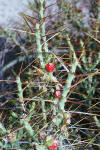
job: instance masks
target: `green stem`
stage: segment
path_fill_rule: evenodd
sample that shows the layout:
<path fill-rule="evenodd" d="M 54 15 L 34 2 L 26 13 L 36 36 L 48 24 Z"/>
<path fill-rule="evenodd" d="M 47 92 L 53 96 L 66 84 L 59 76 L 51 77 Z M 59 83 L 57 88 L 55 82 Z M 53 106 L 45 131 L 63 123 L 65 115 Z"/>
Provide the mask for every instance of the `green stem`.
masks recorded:
<path fill-rule="evenodd" d="M 19 101 L 21 105 L 23 111 L 25 111 L 24 102 L 23 97 L 23 93 L 22 84 L 19 76 L 18 75 L 16 79 L 18 90 Z"/>
<path fill-rule="evenodd" d="M 44 0 L 40 0 L 40 17 L 42 28 L 41 33 L 42 31 L 42 37 L 44 44 L 44 51 L 47 52 L 48 52 L 48 45 L 46 41 L 45 31 L 45 27 L 44 14 L 44 10 L 43 5 L 45 1 Z"/>
<path fill-rule="evenodd" d="M 41 40 L 40 33 L 39 24 L 36 24 L 36 39 L 37 47 L 38 57 L 41 63 L 43 64 L 43 58 L 42 53 Z"/>
<path fill-rule="evenodd" d="M 73 55 L 73 59 L 71 71 L 68 73 L 68 77 L 67 81 L 68 81 L 65 85 L 63 89 L 62 97 L 59 103 L 59 107 L 58 105 L 59 109 L 58 116 L 56 117 L 60 118 L 60 122 L 59 122 L 60 124 L 63 118 L 64 112 L 64 108 L 69 91 L 70 93 L 70 88 L 73 80 L 74 80 L 75 77 L 74 74 L 76 70 L 76 68 L 78 65 L 78 61 L 76 55 L 74 51 L 74 49 L 70 41 L 70 39 L 68 35 L 67 36 L 68 46 L 69 46 L 71 50 Z"/>
<path fill-rule="evenodd" d="M 36 31 L 37 29 L 36 34 L 36 39 L 37 47 L 38 57 L 40 61 L 42 64 L 43 67 L 43 64 L 44 66 L 42 53 L 41 40 L 39 26 L 39 24 L 36 24 Z M 46 120 L 46 113 L 45 106 L 45 102 L 42 102 L 42 106 L 43 116 L 44 120 Z"/>
<path fill-rule="evenodd" d="M 46 122 L 46 115 L 45 102 L 43 100 L 41 103 L 42 106 L 43 118 Z"/>

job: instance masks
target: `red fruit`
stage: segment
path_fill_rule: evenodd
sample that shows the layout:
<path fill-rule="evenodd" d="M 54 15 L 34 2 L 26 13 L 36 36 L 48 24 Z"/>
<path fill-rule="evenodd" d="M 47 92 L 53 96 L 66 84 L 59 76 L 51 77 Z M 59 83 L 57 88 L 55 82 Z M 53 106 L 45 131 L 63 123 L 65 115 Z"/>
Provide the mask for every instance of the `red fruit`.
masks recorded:
<path fill-rule="evenodd" d="M 79 10 L 80 14 L 82 12 L 82 8 L 79 8 L 78 12 Z"/>
<path fill-rule="evenodd" d="M 51 146 L 49 147 L 51 150 L 55 150 L 58 146 L 58 141 L 55 139 Z"/>
<path fill-rule="evenodd" d="M 95 0 L 97 4 L 99 1 L 99 0 Z"/>
<path fill-rule="evenodd" d="M 52 71 L 56 68 L 55 67 L 52 63 L 48 63 L 45 67 L 46 71 L 49 72 L 54 72 Z"/>
<path fill-rule="evenodd" d="M 60 98 L 61 96 L 61 92 L 58 90 L 57 89 L 54 93 L 54 97 L 56 98 Z"/>

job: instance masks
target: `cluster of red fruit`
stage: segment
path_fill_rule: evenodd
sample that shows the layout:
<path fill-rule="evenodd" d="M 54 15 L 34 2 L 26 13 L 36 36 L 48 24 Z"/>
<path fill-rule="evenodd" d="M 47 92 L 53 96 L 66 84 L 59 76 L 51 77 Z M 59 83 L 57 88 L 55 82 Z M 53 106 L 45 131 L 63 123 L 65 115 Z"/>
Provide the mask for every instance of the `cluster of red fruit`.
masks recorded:
<path fill-rule="evenodd" d="M 53 72 L 55 68 L 54 64 L 52 63 L 48 63 L 45 67 L 46 71 L 49 72 Z M 56 98 L 60 98 L 61 97 L 61 93 L 60 90 L 56 90 L 54 93 L 54 97 Z"/>
<path fill-rule="evenodd" d="M 55 139 L 51 146 L 49 147 L 51 150 L 55 150 L 58 146 L 58 141 Z"/>

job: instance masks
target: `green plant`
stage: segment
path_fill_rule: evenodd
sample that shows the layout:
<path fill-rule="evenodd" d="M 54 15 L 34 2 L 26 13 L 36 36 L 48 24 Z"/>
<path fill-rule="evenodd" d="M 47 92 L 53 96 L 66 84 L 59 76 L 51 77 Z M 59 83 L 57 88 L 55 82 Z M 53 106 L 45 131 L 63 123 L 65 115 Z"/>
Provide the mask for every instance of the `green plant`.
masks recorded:
<path fill-rule="evenodd" d="M 53 33 L 47 31 L 46 24 L 46 20 L 45 11 L 47 7 L 45 0 L 35 1 L 35 3 L 29 6 L 35 7 L 34 12 L 35 12 L 34 16 L 23 14 L 24 19 L 28 27 L 28 30 L 24 24 L 23 28 L 27 31 L 25 36 L 27 44 L 21 46 L 24 47 L 18 57 L 9 63 L 3 66 L 2 70 L 4 73 L 8 69 L 10 73 L 9 74 L 6 80 L 1 80 L 1 82 L 7 82 L 8 91 L 11 86 L 12 86 L 12 92 L 3 92 L 4 95 L 10 94 L 15 96 L 10 98 L 8 97 L 5 102 L 2 103 L 1 108 L 5 108 L 5 110 L 1 111 L 0 116 L 2 118 L 0 124 L 0 149 L 34 149 L 39 150 L 58 149 L 56 150 L 66 149 L 70 150 L 75 149 L 88 149 L 92 150 L 100 147 L 100 139 L 99 128 L 100 124 L 99 117 L 100 117 L 99 112 L 100 108 L 98 100 L 99 100 L 99 77 L 100 73 L 99 69 L 100 61 L 100 55 L 99 51 L 100 47 L 99 42 L 99 38 L 98 34 L 94 34 L 94 27 L 92 31 L 87 33 L 83 30 L 85 37 L 79 36 L 74 37 L 70 32 L 65 31 L 65 20 L 62 23 L 62 16 L 59 17 L 57 24 L 55 24 L 52 29 Z M 77 21 L 78 13 L 75 9 L 75 14 L 72 14 L 73 9 L 71 4 L 67 5 L 60 1 L 59 6 L 65 14 L 64 19 L 72 18 L 73 19 L 71 15 L 75 16 L 74 20 L 79 26 L 82 31 L 83 28 L 81 22 Z M 56 55 L 53 51 L 56 46 L 56 51 L 59 49 L 64 49 L 68 52 L 62 55 Z M 20 46 L 20 42 L 14 41 L 11 39 L 16 39 L 16 36 L 12 34 L 9 41 L 10 42 Z M 19 71 L 16 71 L 16 67 L 14 70 L 14 65 L 17 65 L 19 62 Z M 28 56 L 29 62 L 24 66 L 25 61 Z M 13 86 L 9 83 L 14 83 L 14 90 Z M 5 105 L 9 102 L 8 106 Z M 53 24 L 51 22 L 51 27 Z M 51 52 L 50 47 L 52 47 Z"/>

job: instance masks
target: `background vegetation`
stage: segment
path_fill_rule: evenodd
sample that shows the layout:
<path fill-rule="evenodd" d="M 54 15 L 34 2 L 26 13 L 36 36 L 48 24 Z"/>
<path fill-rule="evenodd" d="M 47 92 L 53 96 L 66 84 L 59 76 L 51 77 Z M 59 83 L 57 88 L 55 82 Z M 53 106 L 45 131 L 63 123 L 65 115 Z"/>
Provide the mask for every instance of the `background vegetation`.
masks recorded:
<path fill-rule="evenodd" d="M 100 77 L 100 22 L 99 24 L 100 16 L 100 1 L 94 0 L 91 1 L 91 9 L 89 10 L 91 14 L 91 19 L 89 23 L 89 27 L 84 27 L 83 19 L 85 16 L 82 8 L 77 8 L 77 0 L 74 5 L 71 3 L 65 3 L 67 2 L 58 0 L 54 5 L 46 6 L 45 0 L 40 0 L 33 3 L 29 3 L 29 7 L 33 13 L 33 17 L 23 13 L 22 16 L 24 19 L 25 23 L 20 30 L 13 31 L 13 32 L 2 29 L 1 36 L 2 44 L 0 48 L 0 62 L 1 60 L 0 69 L 0 121 L 0 149 L 13 149 L 20 150 L 18 149 L 26 150 L 30 149 L 43 150 L 55 149 L 60 150 L 64 149 L 67 150 L 88 150 L 100 149 L 100 97 L 99 87 Z M 45 13 L 50 7 L 54 7 L 56 4 L 59 8 L 59 12 L 56 12 L 53 16 Z M 54 71 L 50 72 L 46 71 L 46 65 L 51 62 L 54 66 Z M 61 95 L 60 97 L 55 96 L 55 91 L 60 91 Z"/>

